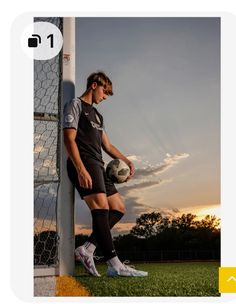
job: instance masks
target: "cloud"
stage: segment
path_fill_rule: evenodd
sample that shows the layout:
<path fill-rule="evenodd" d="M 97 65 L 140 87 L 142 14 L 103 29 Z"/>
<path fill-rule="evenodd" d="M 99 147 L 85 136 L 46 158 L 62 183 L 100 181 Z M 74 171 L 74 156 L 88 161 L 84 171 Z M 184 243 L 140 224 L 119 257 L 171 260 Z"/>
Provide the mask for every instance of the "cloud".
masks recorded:
<path fill-rule="evenodd" d="M 92 231 L 91 226 L 87 226 L 79 224 L 75 224 L 75 235 L 79 234 L 90 235 Z"/>
<path fill-rule="evenodd" d="M 138 168 L 135 172 L 135 174 L 134 178 L 136 179 L 152 175 L 156 174 L 158 172 L 165 171 L 163 170 L 167 167 L 166 166 L 165 164 L 160 164 L 162 165 L 153 166 L 149 166 L 145 168 L 139 169 Z"/>
<path fill-rule="evenodd" d="M 135 183 L 129 186 L 124 186 L 119 188 L 118 190 L 121 195 L 126 196 L 124 195 L 129 195 L 131 191 L 138 190 L 151 189 L 149 188 L 155 187 L 164 183 L 172 181 L 170 180 L 172 179 L 166 180 L 168 179 L 164 180 L 159 179 L 157 180 L 152 181 L 150 180 L 146 180 L 142 182 L 138 183 Z"/>
<path fill-rule="evenodd" d="M 134 155 L 128 155 L 127 157 L 130 161 L 141 162 L 142 162 L 142 160 L 140 156 Z"/>
<path fill-rule="evenodd" d="M 122 222 L 127 222 L 125 223 L 133 222 L 133 223 L 135 222 L 137 217 L 139 217 L 139 215 L 143 213 L 150 212 L 154 209 L 150 206 L 144 203 L 141 203 L 137 200 L 139 200 L 139 197 L 130 197 L 126 199 L 125 200 L 126 215 L 122 218 Z"/>
<path fill-rule="evenodd" d="M 58 184 L 56 183 L 50 183 L 46 184 L 42 184 L 37 187 L 34 188 L 34 216 L 35 220 L 40 219 L 47 220 L 51 220 L 56 218 L 56 212 L 57 194 Z"/>
<path fill-rule="evenodd" d="M 179 163 L 180 160 L 189 157 L 189 154 L 185 153 L 178 154 L 174 155 L 169 155 L 171 154 L 167 153 L 165 158 L 162 163 L 157 164 L 156 166 L 150 165 L 144 168 L 138 169 L 135 172 L 134 179 L 138 179 L 144 177 L 154 175 L 156 175 L 167 170 L 168 169 Z"/>
<path fill-rule="evenodd" d="M 171 207 L 160 208 L 151 206 L 147 204 L 142 202 L 139 197 L 130 197 L 126 199 L 125 198 L 126 215 L 122 218 L 121 222 L 125 223 L 129 223 L 131 222 L 135 223 L 137 218 L 142 214 L 145 213 L 158 212 L 162 214 L 164 216 L 173 216 L 179 213 L 179 209 Z"/>
<path fill-rule="evenodd" d="M 44 231 L 57 231 L 56 225 L 56 221 L 55 218 L 50 219 L 46 219 L 36 218 L 34 220 L 34 234 L 36 234 L 36 235 Z"/>
<path fill-rule="evenodd" d="M 181 153 L 171 156 L 171 154 L 167 153 L 166 154 L 166 158 L 164 160 L 165 163 L 171 164 L 178 163 L 178 160 L 182 159 L 187 158 L 190 156 L 188 153 Z"/>
<path fill-rule="evenodd" d="M 149 165 L 143 168 L 140 168 L 136 169 L 134 177 L 129 181 L 129 185 L 127 186 L 128 185 L 123 186 L 121 185 L 117 187 L 121 195 L 126 196 L 132 195 L 132 192 L 137 190 L 141 190 L 148 189 L 161 185 L 168 182 L 172 182 L 172 179 L 156 179 L 156 176 L 161 173 L 178 164 L 180 160 L 189 157 L 189 154 L 185 153 L 178 154 L 174 155 L 170 155 L 168 152 L 165 159 L 160 163 L 156 165 Z M 133 159 L 139 159 L 139 157 L 135 156 L 132 156 Z M 138 180 L 139 182 L 134 182 Z"/>
<path fill-rule="evenodd" d="M 111 231 L 113 236 L 115 236 L 121 234 L 125 234 L 129 233 L 129 231 L 133 228 L 135 224 L 132 222 L 130 223 L 120 223 L 111 230 L 113 231 Z"/>

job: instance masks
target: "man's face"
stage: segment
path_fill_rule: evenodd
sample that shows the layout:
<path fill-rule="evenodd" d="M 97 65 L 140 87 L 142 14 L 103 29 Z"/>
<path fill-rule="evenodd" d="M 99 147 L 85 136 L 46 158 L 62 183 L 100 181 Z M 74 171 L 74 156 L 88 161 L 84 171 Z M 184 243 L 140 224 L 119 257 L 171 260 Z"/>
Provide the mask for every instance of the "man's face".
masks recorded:
<path fill-rule="evenodd" d="M 107 98 L 109 96 L 106 93 L 106 91 L 104 87 L 100 85 L 96 84 L 98 83 L 93 83 L 92 86 L 93 91 L 93 95 L 91 96 L 93 96 L 92 101 L 93 103 L 98 104 Z"/>

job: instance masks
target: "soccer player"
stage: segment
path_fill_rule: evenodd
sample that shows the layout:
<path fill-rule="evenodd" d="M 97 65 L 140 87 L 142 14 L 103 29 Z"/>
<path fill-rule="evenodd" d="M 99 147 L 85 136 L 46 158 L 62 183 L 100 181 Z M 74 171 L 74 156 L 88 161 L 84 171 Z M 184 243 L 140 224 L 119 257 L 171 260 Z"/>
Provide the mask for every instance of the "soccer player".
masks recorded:
<path fill-rule="evenodd" d="M 115 250 L 110 230 L 122 217 L 125 212 L 125 207 L 122 199 L 113 183 L 106 174 L 102 157 L 102 148 L 110 157 L 122 159 L 130 168 L 130 175 L 128 179 L 132 178 L 135 170 L 133 163 L 124 156 L 115 146 L 111 144 L 107 135 L 104 129 L 104 124 L 102 116 L 93 105 L 97 105 L 113 94 L 111 81 L 105 73 L 100 71 L 90 75 L 87 80 L 87 87 L 85 92 L 78 98 L 74 99 L 66 104 L 64 110 L 64 120 L 63 124 L 64 132 L 64 142 L 69 155 L 67 162 L 67 169 L 69 178 L 80 194 L 80 198 L 84 200 L 91 211 L 92 219 L 92 233 L 85 244 L 75 249 L 75 257 L 80 260 L 89 273 L 94 276 L 100 276 L 95 266 L 93 258 L 93 254 L 98 243 L 108 266 L 107 276 L 147 276 L 147 272 L 139 271 L 125 265 L 119 260 Z"/>

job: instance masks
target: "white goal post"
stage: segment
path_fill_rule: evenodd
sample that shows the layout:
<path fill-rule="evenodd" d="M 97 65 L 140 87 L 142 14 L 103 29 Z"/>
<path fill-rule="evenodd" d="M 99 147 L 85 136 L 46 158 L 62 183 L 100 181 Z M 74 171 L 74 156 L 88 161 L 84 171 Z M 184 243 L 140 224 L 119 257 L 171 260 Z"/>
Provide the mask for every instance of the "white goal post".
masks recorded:
<path fill-rule="evenodd" d="M 74 275 L 74 248 L 75 244 L 74 237 L 74 190 L 67 176 L 66 164 L 67 154 L 64 144 L 63 137 L 62 121 L 64 104 L 75 97 L 75 18 L 68 18 L 63 18 L 63 37 L 64 41 L 63 48 L 62 86 L 61 114 L 61 120 L 60 124 L 61 129 L 60 136 L 61 136 L 60 141 L 61 144 L 60 149 L 60 182 L 57 205 L 57 232 L 59 236 L 58 259 L 59 257 L 59 275 Z"/>

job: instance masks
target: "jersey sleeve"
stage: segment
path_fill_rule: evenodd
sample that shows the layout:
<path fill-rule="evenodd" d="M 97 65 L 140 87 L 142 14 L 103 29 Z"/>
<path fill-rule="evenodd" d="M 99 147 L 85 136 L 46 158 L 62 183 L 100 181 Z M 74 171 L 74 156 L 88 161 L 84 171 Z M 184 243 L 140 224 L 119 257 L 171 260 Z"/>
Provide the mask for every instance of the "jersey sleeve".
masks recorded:
<path fill-rule="evenodd" d="M 73 128 L 77 130 L 78 126 L 79 119 L 81 112 L 81 101 L 77 98 L 78 99 L 74 99 L 65 104 L 63 114 L 63 128 Z"/>

